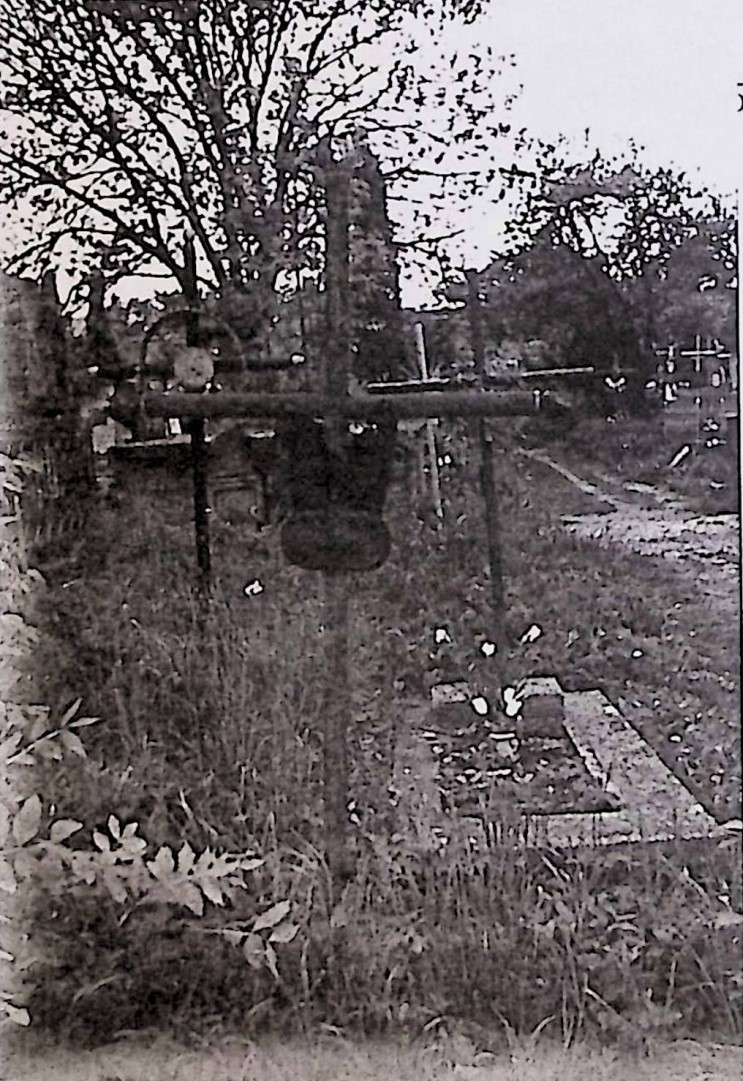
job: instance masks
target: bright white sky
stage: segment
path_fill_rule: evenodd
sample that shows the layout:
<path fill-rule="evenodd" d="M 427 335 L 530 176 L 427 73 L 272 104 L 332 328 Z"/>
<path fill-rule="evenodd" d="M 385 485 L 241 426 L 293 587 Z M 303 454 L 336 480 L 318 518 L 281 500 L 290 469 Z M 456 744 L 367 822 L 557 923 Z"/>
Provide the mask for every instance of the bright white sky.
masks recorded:
<path fill-rule="evenodd" d="M 700 178 L 718 190 L 731 192 L 740 184 L 743 160 L 743 113 L 738 114 L 737 82 L 743 82 L 743 4 L 738 0 L 492 0 L 491 12 L 482 28 L 501 52 L 513 52 L 524 91 L 512 114 L 545 137 L 562 132 L 582 141 L 585 127 L 590 128 L 591 138 L 602 150 L 621 149 L 631 137 L 647 148 L 644 157 L 654 164 L 675 164 L 691 172 L 698 169 Z"/>
<path fill-rule="evenodd" d="M 598 147 L 604 156 L 626 152 L 632 139 L 643 148 L 640 158 L 650 166 L 676 166 L 721 194 L 733 195 L 743 184 L 743 112 L 739 112 L 738 82 L 743 83 L 743 0 L 490 0 L 490 10 L 474 27 L 461 27 L 452 48 L 479 42 L 490 44 L 496 54 L 515 54 L 516 67 L 503 82 L 504 95 L 520 82 L 524 88 L 509 114 L 502 115 L 515 128 L 526 127 L 531 134 L 549 140 L 565 134 L 579 158 Z M 493 193 L 469 205 L 464 215 L 459 207 L 452 224 L 465 230 L 449 247 L 458 265 L 483 267 L 501 245 L 507 203 L 492 202 Z M 408 273 L 402 280 L 404 306 L 430 305 L 433 299 L 423 276 Z M 500 141 L 493 151 L 493 165 L 511 164 Z M 142 281 L 128 284 L 134 293 L 142 291 Z M 426 64 L 424 49 L 418 59 Z"/>
<path fill-rule="evenodd" d="M 475 27 L 461 30 L 463 40 L 487 40 L 498 54 L 516 54 L 515 74 L 523 89 L 508 118 L 515 127 L 525 126 L 533 135 L 549 140 L 565 134 L 579 156 L 598 147 L 605 156 L 626 152 L 632 139 L 641 148 L 641 160 L 651 166 L 675 166 L 719 194 L 732 196 L 743 183 L 743 112 L 738 113 L 737 82 L 743 83 L 743 0 L 491 0 L 490 11 Z M 493 247 L 497 247 L 502 224 L 495 206 L 481 205 L 472 209 L 464 237 L 453 246 L 466 265 L 485 266 Z M 403 276 L 403 304 L 414 307 L 427 301 L 423 280 L 418 276 Z"/>

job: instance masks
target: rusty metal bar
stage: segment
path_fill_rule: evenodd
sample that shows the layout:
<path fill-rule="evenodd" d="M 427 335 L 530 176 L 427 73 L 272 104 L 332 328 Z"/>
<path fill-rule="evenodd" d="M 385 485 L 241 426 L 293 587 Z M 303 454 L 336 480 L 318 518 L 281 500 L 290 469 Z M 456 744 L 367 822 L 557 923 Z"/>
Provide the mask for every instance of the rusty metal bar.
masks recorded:
<path fill-rule="evenodd" d="M 205 424 L 203 418 L 194 418 L 189 425 L 189 432 L 191 440 L 195 537 L 197 562 L 200 588 L 205 591 L 209 586 L 211 575 L 211 559 L 208 514 L 208 455 L 206 443 Z"/>
<path fill-rule="evenodd" d="M 591 374 L 603 374 L 594 366 L 566 367 L 516 370 L 503 372 L 485 372 L 483 378 L 487 388 L 499 386 L 505 388 L 517 386 L 523 380 L 553 377 L 567 377 Z M 462 383 L 453 378 L 437 377 L 425 380 L 409 380 L 371 383 L 366 385 L 366 391 L 371 394 L 382 394 L 386 393 L 405 394 L 416 391 L 433 391 L 461 387 Z M 622 368 L 622 374 L 637 374 L 634 369 Z"/>
<path fill-rule="evenodd" d="M 428 392 L 439 390 L 445 390 L 449 387 L 458 385 L 451 379 L 437 377 L 424 379 L 380 382 L 366 384 L 365 389 L 367 393 L 375 395 L 384 394 L 408 394 L 415 391 Z"/>
<path fill-rule="evenodd" d="M 499 505 L 494 473 L 493 450 L 493 437 L 482 414 L 477 421 L 477 436 L 479 447 L 479 477 L 484 513 L 487 550 L 490 576 L 491 610 L 491 636 L 496 649 L 492 668 L 496 694 L 500 696 L 502 688 L 502 663 L 504 647 L 505 600 Z M 467 271 L 468 299 L 468 310 L 473 358 L 480 385 L 484 387 L 486 377 L 481 314 L 477 275 L 475 271 Z M 484 389 L 479 394 L 488 394 Z"/>
<path fill-rule="evenodd" d="M 321 417 L 338 413 L 348 419 L 365 419 L 381 413 L 402 419 L 434 417 L 504 417 L 540 415 L 562 415 L 568 410 L 551 392 L 463 390 L 448 391 L 414 392 L 408 394 L 369 394 L 361 392 L 342 399 L 314 392 L 260 393 L 226 393 L 192 396 L 178 392 L 159 393 L 151 392 L 144 395 L 144 410 L 150 416 L 175 417 L 276 417 L 299 414 Z"/>
<path fill-rule="evenodd" d="M 598 374 L 598 369 L 594 366 L 578 366 L 570 368 L 530 369 L 518 373 L 518 378 L 522 378 L 526 379 L 543 377 L 566 376 L 566 377 L 587 374 Z"/>

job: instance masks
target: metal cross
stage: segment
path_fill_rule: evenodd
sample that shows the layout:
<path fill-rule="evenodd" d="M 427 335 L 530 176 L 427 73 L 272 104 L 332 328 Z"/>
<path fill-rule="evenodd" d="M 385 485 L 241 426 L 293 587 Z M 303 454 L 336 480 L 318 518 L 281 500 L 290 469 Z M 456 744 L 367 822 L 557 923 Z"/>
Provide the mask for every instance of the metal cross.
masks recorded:
<path fill-rule="evenodd" d="M 328 209 L 327 261 L 327 349 L 320 381 L 322 389 L 313 392 L 229 393 L 143 392 L 140 406 L 148 417 L 180 418 L 191 435 L 194 487 L 194 512 L 200 580 L 207 587 L 210 568 L 204 422 L 217 417 L 284 417 L 298 414 L 324 420 L 327 428 L 347 424 L 349 420 L 373 421 L 377 416 L 392 416 L 398 419 L 458 417 L 476 418 L 480 445 L 480 485 L 484 502 L 496 644 L 501 649 L 504 599 L 496 490 L 493 474 L 491 437 L 485 422 L 491 418 L 541 415 L 562 416 L 567 410 L 558 398 L 543 390 L 531 391 L 511 386 L 507 389 L 484 389 L 481 333 L 476 310 L 471 310 L 473 341 L 480 390 L 431 389 L 424 383 L 398 384 L 379 394 L 381 387 L 349 393 L 351 352 L 347 313 L 349 248 L 348 175 L 343 163 L 326 162 L 326 194 Z M 351 859 L 348 832 L 348 799 L 346 753 L 346 731 L 351 709 L 348 682 L 349 596 L 345 576 L 324 573 L 325 606 L 322 635 L 329 678 L 324 713 L 324 753 L 325 849 L 332 883 L 339 891 L 351 870 Z"/>

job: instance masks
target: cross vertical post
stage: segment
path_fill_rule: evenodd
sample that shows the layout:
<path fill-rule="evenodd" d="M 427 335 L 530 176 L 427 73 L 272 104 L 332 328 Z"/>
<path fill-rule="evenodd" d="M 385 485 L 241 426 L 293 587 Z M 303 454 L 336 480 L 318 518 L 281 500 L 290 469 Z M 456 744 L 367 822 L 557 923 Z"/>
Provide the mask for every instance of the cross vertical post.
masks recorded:
<path fill-rule="evenodd" d="M 496 693 L 499 697 L 502 690 L 501 683 L 503 652 L 505 648 L 503 563 L 500 532 L 499 509 L 494 474 L 493 449 L 493 439 L 485 417 L 479 417 L 476 426 L 479 448 L 479 479 L 483 502 L 490 580 L 492 619 L 492 637 L 496 650 L 494 657 L 495 667 Z M 486 379 L 481 313 L 477 272 L 469 269 L 466 274 L 468 292 L 468 312 L 472 353 L 481 392 L 484 391 Z"/>
<path fill-rule="evenodd" d="M 351 869 L 349 843 L 347 726 L 351 707 L 349 689 L 349 589 L 345 575 L 325 573 L 323 577 L 323 629 L 326 636 L 325 663 L 324 742 L 323 746 L 325 851 L 333 894 L 340 890 Z M 325 172 L 326 214 L 326 334 L 327 350 L 323 359 L 322 381 L 325 394 L 338 405 L 348 393 L 350 369 L 350 346 L 347 308 L 349 281 L 349 180 L 346 167 L 333 161 L 328 147 Z M 331 448 L 342 450 L 347 422 L 341 411 L 324 416 L 326 438 Z"/>
<path fill-rule="evenodd" d="M 435 423 L 434 419 L 427 419 L 426 424 L 426 436 L 431 482 L 431 491 L 436 518 L 440 521 L 443 517 L 443 508 L 441 496 L 437 449 L 435 431 Z M 429 379 L 424 330 L 422 322 L 416 322 L 414 327 L 416 351 L 422 383 L 426 383 Z"/>
<path fill-rule="evenodd" d="M 192 466 L 195 540 L 200 589 L 205 592 L 209 587 L 211 572 L 210 541 L 209 536 L 207 470 L 207 452 L 205 430 L 205 420 L 202 416 L 189 419 L 187 429 L 190 435 Z M 189 235 L 184 243 L 184 261 L 186 274 L 185 297 L 191 310 L 187 318 L 186 329 L 186 346 L 195 346 L 199 344 L 198 292 L 195 251 L 193 236 Z"/>

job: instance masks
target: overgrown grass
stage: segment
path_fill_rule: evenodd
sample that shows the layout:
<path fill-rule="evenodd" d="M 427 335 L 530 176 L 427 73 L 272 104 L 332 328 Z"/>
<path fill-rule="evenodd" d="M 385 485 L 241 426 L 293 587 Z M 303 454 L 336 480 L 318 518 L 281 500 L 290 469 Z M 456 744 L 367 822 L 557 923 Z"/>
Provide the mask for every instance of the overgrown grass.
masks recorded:
<path fill-rule="evenodd" d="M 739 1048 L 700 1044 L 686 1040 L 659 1046 L 649 1058 L 613 1049 L 581 1046 L 567 1049 L 553 1040 L 513 1040 L 509 1049 L 496 1054 L 484 1051 L 465 1036 L 442 1029 L 423 1040 L 356 1041 L 338 1032 L 327 1032 L 315 1040 L 210 1041 L 209 1045 L 196 1047 L 150 1038 L 82 1052 L 76 1049 L 16 1048 L 7 1059 L 16 1081 L 46 1081 L 52 1074 L 57 1081 L 98 1081 L 113 1077 L 126 1081 L 280 1081 L 443 1081 L 476 1078 L 480 1081 L 625 1081 L 630 1077 L 639 1081 L 686 1081 L 703 1077 L 707 1081 L 727 1081 L 740 1075 L 742 1062 Z"/>
<path fill-rule="evenodd" d="M 599 687 L 618 704 L 659 754 L 721 822 L 740 814 L 740 609 L 736 594 L 708 593 L 696 579 L 693 571 L 613 546 L 609 551 L 587 540 L 572 537 L 559 527 L 560 516 L 571 511 L 557 485 L 540 483 L 535 494 L 524 473 L 513 473 L 512 504 L 520 506 L 518 523 L 506 532 L 512 635 L 513 642 L 520 626 L 537 622 L 545 633 L 527 650 L 513 651 L 509 668 L 517 677 L 533 666 L 558 675 L 567 688 Z"/>
<path fill-rule="evenodd" d="M 94 538 L 97 557 L 52 588 L 40 616 L 51 636 L 37 657 L 39 694 L 57 709 L 80 695 L 102 721 L 87 731 L 87 759 L 46 767 L 39 780 L 56 813 L 100 829 L 112 811 L 123 821 L 136 820 L 154 850 L 161 845 L 260 851 L 266 862 L 231 909 L 196 921 L 153 905 L 129 909 L 98 887 L 56 896 L 37 912 L 43 952 L 31 1005 L 38 1022 L 69 1035 L 98 1037 L 153 1024 L 209 1027 L 217 1020 L 251 1028 L 324 1023 L 376 1033 L 395 1026 L 417 1034 L 448 1021 L 473 1025 L 474 1032 L 531 1031 L 549 1019 L 567 1042 L 586 1030 L 641 1044 L 664 1033 L 719 1028 L 728 1037 L 741 1035 L 738 954 L 711 898 L 679 874 L 689 855 L 648 852 L 605 859 L 530 853 L 514 839 L 476 855 L 465 837 L 433 857 L 394 811 L 387 792 L 396 735 L 406 720 L 406 695 L 423 689 L 435 625 L 449 623 L 457 646 L 452 659 L 486 692 L 491 678 L 479 646 L 490 630 L 479 509 L 470 494 L 472 467 L 446 483 L 447 521 L 438 533 L 411 516 L 402 491 L 389 503 L 396 553 L 382 570 L 352 580 L 353 614 L 349 630 L 353 695 L 350 732 L 351 792 L 358 805 L 357 870 L 342 896 L 331 897 L 321 856 L 321 735 L 327 685 L 323 602 L 314 576 L 283 566 L 274 545 L 214 521 L 215 589 L 208 607 L 194 594 L 187 500 L 139 497 L 102 511 Z M 672 610 L 683 628 L 698 628 L 696 649 L 712 650 L 700 604 L 690 596 L 674 611 L 678 582 L 636 558 L 607 558 L 557 533 L 548 492 L 533 490 L 504 457 L 499 462 L 509 599 L 507 672 L 511 681 L 537 670 L 556 674 L 569 685 L 603 686 L 612 697 L 634 695 L 651 703 L 677 693 L 676 638 L 664 638 Z M 222 933 L 281 900 L 290 900 L 301 932 L 282 948 L 278 970 L 252 965 Z M 713 890 L 734 894 L 734 852 L 721 852 L 706 871 Z M 673 698 L 665 713 L 654 705 L 650 738 L 661 745 L 674 708 Z M 629 657 L 639 637 L 653 662 L 636 675 Z M 539 623 L 543 635 L 527 653 L 517 640 L 529 624 Z M 727 672 L 735 695 L 735 662 Z M 244 592 L 257 579 L 264 589 Z"/>

